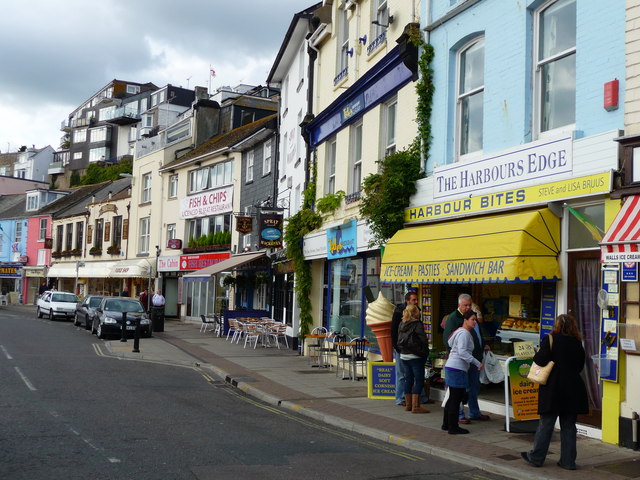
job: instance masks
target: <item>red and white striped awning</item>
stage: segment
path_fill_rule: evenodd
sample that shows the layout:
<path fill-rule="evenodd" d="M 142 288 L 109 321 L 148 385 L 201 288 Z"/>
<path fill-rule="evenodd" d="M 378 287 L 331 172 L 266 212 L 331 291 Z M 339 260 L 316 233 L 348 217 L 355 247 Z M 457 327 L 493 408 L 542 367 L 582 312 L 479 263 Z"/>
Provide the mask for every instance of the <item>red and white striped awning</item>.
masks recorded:
<path fill-rule="evenodd" d="M 601 247 L 601 261 L 606 263 L 609 262 L 640 262 L 640 195 L 627 197 L 622 207 L 600 243 Z"/>

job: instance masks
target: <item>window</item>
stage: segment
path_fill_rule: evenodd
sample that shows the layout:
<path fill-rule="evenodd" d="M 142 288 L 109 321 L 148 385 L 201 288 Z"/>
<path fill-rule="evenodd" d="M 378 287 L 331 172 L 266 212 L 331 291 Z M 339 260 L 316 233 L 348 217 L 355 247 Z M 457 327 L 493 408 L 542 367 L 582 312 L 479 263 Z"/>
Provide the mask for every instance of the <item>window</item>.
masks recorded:
<path fill-rule="evenodd" d="M 39 197 L 37 193 L 35 194 L 31 194 L 27 196 L 27 206 L 26 210 L 29 211 L 37 210 L 39 207 Z"/>
<path fill-rule="evenodd" d="M 147 173 L 142 176 L 142 186 L 141 203 L 146 203 L 151 202 L 151 188 L 152 178 L 151 173 Z"/>
<path fill-rule="evenodd" d="M 22 240 L 22 226 L 23 226 L 21 221 L 16 221 L 15 225 L 15 229 L 14 242 L 19 244 Z"/>
<path fill-rule="evenodd" d="M 73 160 L 81 160 L 83 156 L 83 153 L 81 152 L 74 152 L 73 155 Z"/>
<path fill-rule="evenodd" d="M 210 185 L 209 184 L 209 167 L 206 167 L 198 171 L 198 178 L 199 190 L 203 190 L 207 189 Z"/>
<path fill-rule="evenodd" d="M 175 126 L 168 129 L 166 134 L 167 138 L 167 143 L 171 143 L 184 138 L 190 135 L 190 122 Z"/>
<path fill-rule="evenodd" d="M 362 168 L 362 137 L 363 123 L 360 121 L 351 127 L 350 132 L 351 137 L 350 168 L 350 184 L 349 193 L 353 193 L 360 192 L 361 188 Z"/>
<path fill-rule="evenodd" d="M 121 216 L 114 216 L 112 220 L 113 224 L 113 234 L 111 244 L 116 247 L 120 248 L 122 243 L 122 239 L 123 217 Z"/>
<path fill-rule="evenodd" d="M 380 36 L 386 34 L 386 27 L 383 26 L 389 24 L 389 12 L 387 2 L 387 0 L 373 0 L 372 3 L 372 18 L 377 21 L 378 25 L 372 23 L 371 39 L 374 40 Z"/>
<path fill-rule="evenodd" d="M 168 225 L 167 226 L 167 240 L 175 239 L 177 236 L 176 228 L 176 224 L 170 224 Z"/>
<path fill-rule="evenodd" d="M 43 242 L 46 238 L 47 230 L 47 224 L 48 222 L 46 218 L 41 218 L 39 222 L 39 231 L 38 240 Z"/>
<path fill-rule="evenodd" d="M 298 76 L 300 84 L 301 85 L 306 75 L 305 64 L 306 53 L 305 50 L 306 43 L 301 46 L 299 53 L 298 60 Z"/>
<path fill-rule="evenodd" d="M 56 246 L 55 250 L 58 252 L 62 252 L 63 246 L 64 226 L 59 224 L 56 228 Z"/>
<path fill-rule="evenodd" d="M 253 181 L 253 174 L 254 156 L 254 152 L 255 151 L 251 150 L 247 152 L 246 161 L 247 161 L 246 166 L 246 182 L 250 182 Z"/>
<path fill-rule="evenodd" d="M 105 126 L 103 127 L 102 127 L 90 129 L 90 141 L 91 143 L 96 142 L 103 142 L 107 140 L 107 127 Z"/>
<path fill-rule="evenodd" d="M 47 250 L 45 249 L 38 249 L 37 264 L 39 266 L 47 265 L 46 264 L 46 256 Z"/>
<path fill-rule="evenodd" d="M 68 223 L 65 228 L 66 228 L 65 250 L 72 250 L 73 248 L 73 227 L 74 227 L 73 223 Z"/>
<path fill-rule="evenodd" d="M 272 151 L 271 144 L 272 146 L 271 140 L 267 140 L 264 144 L 263 161 L 263 175 L 267 175 L 267 174 L 271 173 L 271 167 Z"/>
<path fill-rule="evenodd" d="M 171 175 L 169 178 L 168 198 L 176 198 L 177 196 L 178 182 L 178 175 Z"/>
<path fill-rule="evenodd" d="M 80 221 L 81 222 L 76 222 L 76 237 L 75 248 L 78 250 L 82 250 L 83 246 L 84 232 L 84 223 Z"/>
<path fill-rule="evenodd" d="M 110 151 L 107 147 L 101 147 L 99 148 L 94 148 L 89 151 L 89 161 L 91 162 L 104 161 L 108 159 Z"/>
<path fill-rule="evenodd" d="M 216 188 L 225 185 L 230 185 L 233 181 L 233 161 L 228 161 L 201 168 L 198 170 L 193 170 L 188 173 L 188 186 L 189 193 L 192 193 L 211 188 Z"/>
<path fill-rule="evenodd" d="M 326 185 L 326 193 L 335 193 L 336 189 L 335 181 L 336 165 L 336 140 L 335 138 L 327 142 L 327 155 L 326 170 L 327 168 L 326 177 L 327 178 Z"/>
<path fill-rule="evenodd" d="M 87 141 L 86 140 L 87 129 L 79 129 L 78 130 L 74 130 L 73 135 L 73 143 L 79 143 Z"/>
<path fill-rule="evenodd" d="M 338 76 L 335 82 L 342 80 L 346 76 L 348 69 L 349 34 L 348 9 L 342 8 L 337 12 L 340 17 L 338 28 L 338 44 L 337 72 Z"/>
<path fill-rule="evenodd" d="M 382 130 L 381 134 L 382 144 L 382 157 L 385 157 L 396 152 L 396 128 L 397 106 L 397 99 L 393 99 L 382 106 L 382 119 L 381 124 Z"/>
<path fill-rule="evenodd" d="M 540 133 L 555 129 L 575 123 L 576 91 L 576 0 L 558 0 L 547 4 L 538 12 L 537 23 L 537 47 L 536 82 L 538 107 L 537 126 Z"/>
<path fill-rule="evenodd" d="M 137 140 L 137 127 L 135 126 L 131 126 L 129 130 L 129 134 L 128 138 L 130 142 L 133 142 Z"/>
<path fill-rule="evenodd" d="M 463 156 L 470 153 L 477 152 L 482 149 L 483 131 L 483 103 L 484 81 L 484 37 L 473 41 L 461 49 L 458 55 L 458 81 L 457 114 L 458 125 L 457 134 L 458 155 Z"/>
<path fill-rule="evenodd" d="M 230 231 L 231 225 L 231 214 L 225 214 L 194 219 L 187 222 L 187 231 L 189 240 L 194 239 L 194 240 L 203 235 L 213 234 L 225 231 Z"/>
<path fill-rule="evenodd" d="M 126 92 L 129 94 L 136 94 L 140 92 L 140 86 L 136 85 L 129 85 L 129 83 L 126 87 Z"/>
<path fill-rule="evenodd" d="M 110 107 L 101 108 L 99 111 L 98 121 L 104 121 L 109 120 L 114 118 L 115 114 L 116 107 L 114 106 L 108 106 Z"/>
<path fill-rule="evenodd" d="M 96 219 L 95 222 L 95 228 L 94 247 L 99 249 L 102 248 L 103 243 L 104 227 L 104 219 Z"/>
<path fill-rule="evenodd" d="M 138 253 L 144 254 L 149 252 L 150 232 L 150 217 L 140 218 L 139 229 L 139 244 Z"/>
<path fill-rule="evenodd" d="M 575 215 L 565 211 L 566 216 L 568 216 L 568 249 L 599 248 L 598 240 L 594 239 L 593 235 L 583 222 L 577 219 Z M 592 223 L 597 226 L 597 228 L 603 232 L 605 231 L 604 226 L 604 204 L 600 203 L 586 206 L 574 206 L 573 209 Z"/>

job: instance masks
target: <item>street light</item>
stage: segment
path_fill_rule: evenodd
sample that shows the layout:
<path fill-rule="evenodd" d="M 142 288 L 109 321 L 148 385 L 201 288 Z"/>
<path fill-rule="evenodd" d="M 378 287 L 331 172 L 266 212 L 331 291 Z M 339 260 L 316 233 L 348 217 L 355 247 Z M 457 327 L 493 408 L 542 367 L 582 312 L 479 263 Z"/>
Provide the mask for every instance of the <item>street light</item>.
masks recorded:
<path fill-rule="evenodd" d="M 79 294 L 78 289 L 78 284 L 79 268 L 85 266 L 85 262 L 83 261 L 76 261 L 76 267 L 75 286 L 74 291 L 77 296 Z"/>

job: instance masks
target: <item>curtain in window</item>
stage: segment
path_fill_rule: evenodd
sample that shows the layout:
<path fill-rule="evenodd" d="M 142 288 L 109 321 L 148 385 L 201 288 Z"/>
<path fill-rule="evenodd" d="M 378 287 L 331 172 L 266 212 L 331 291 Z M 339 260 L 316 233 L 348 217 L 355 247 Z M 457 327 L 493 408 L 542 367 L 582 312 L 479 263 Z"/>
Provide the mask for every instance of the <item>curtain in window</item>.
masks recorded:
<path fill-rule="evenodd" d="M 591 407 L 597 410 L 601 409 L 601 401 L 602 395 L 600 383 L 592 361 L 591 356 L 599 353 L 600 342 L 599 337 L 599 317 L 600 313 L 597 303 L 597 293 L 599 289 L 600 265 L 598 259 L 577 259 L 576 264 L 576 315 L 582 335 L 587 358 L 584 372 L 584 376 Z"/>

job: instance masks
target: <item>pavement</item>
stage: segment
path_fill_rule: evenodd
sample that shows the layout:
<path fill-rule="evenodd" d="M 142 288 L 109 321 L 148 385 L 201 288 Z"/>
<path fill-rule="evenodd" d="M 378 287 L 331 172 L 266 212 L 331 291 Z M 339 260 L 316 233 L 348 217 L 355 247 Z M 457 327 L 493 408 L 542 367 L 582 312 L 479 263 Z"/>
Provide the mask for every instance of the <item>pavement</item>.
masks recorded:
<path fill-rule="evenodd" d="M 563 470 L 555 464 L 559 458 L 559 433 L 555 432 L 544 467 L 536 468 L 524 463 L 519 452 L 531 449 L 534 434 L 505 432 L 505 417 L 491 413 L 491 420 L 463 426 L 471 431 L 469 435 L 450 435 L 440 429 L 442 418 L 441 402 L 425 405 L 432 412 L 427 414 L 410 414 L 392 400 L 368 399 L 366 381 L 341 380 L 334 370 L 311 368 L 308 358 L 288 349 L 243 346 L 217 337 L 210 331 L 201 334 L 199 323 L 166 320 L 164 332 L 156 332 L 152 338 L 140 340 L 140 353 L 133 353 L 133 340 L 124 343 L 117 340 L 96 341 L 94 347 L 98 354 L 122 359 L 154 362 L 197 369 L 220 382 L 225 382 L 262 401 L 343 429 L 415 451 L 432 455 L 512 478 L 537 480 L 554 479 L 590 479 L 626 480 L 640 477 L 640 452 L 605 443 L 600 440 L 579 436 L 577 444 L 577 471 Z"/>

